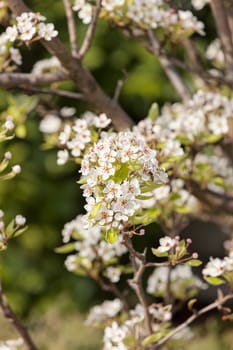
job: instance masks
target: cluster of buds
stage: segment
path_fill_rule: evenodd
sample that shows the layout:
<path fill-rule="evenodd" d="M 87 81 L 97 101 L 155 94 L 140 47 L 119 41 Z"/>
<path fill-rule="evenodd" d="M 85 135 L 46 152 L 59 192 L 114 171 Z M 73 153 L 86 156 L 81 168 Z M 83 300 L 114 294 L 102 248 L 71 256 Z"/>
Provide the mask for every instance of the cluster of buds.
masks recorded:
<path fill-rule="evenodd" d="M 164 237 L 160 238 L 159 243 L 160 245 L 156 248 L 152 248 L 152 252 L 155 256 L 160 257 L 167 257 L 168 259 L 168 263 L 170 266 L 174 266 L 178 264 L 185 263 L 191 266 L 197 266 L 201 265 L 202 261 L 198 260 L 198 254 L 195 252 L 190 255 L 188 251 L 189 246 L 192 244 L 192 240 L 190 238 L 184 239 L 181 240 L 179 235 L 174 238 L 167 236 Z"/>
<path fill-rule="evenodd" d="M 8 241 L 11 239 L 18 236 L 24 232 L 27 228 L 26 223 L 26 218 L 19 214 L 6 225 L 3 218 L 4 217 L 4 213 L 1 209 L 0 212 L 0 251 L 7 249 Z"/>

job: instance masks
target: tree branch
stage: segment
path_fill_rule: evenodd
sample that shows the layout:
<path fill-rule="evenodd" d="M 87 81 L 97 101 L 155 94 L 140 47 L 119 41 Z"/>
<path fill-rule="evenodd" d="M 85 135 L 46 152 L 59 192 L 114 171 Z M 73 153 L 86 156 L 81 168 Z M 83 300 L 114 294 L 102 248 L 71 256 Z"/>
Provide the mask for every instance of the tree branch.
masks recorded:
<path fill-rule="evenodd" d="M 0 85 L 6 88 L 11 88 L 18 87 L 23 84 L 32 85 L 39 85 L 52 83 L 61 81 L 68 80 L 68 75 L 63 72 L 52 73 L 48 73 L 41 75 L 39 75 L 31 73 L 20 73 L 16 72 L 18 73 L 1 73 L 0 76 Z"/>
<path fill-rule="evenodd" d="M 233 70 L 233 43 L 231 34 L 231 30 L 230 30 L 225 7 L 224 2 L 223 0 L 211 0 L 210 4 L 212 12 L 216 25 L 221 44 L 224 54 L 225 61 L 226 67 L 226 71 L 232 74 Z M 231 79 L 232 81 L 232 76 Z"/>
<path fill-rule="evenodd" d="M 76 83 L 82 92 L 86 101 L 95 108 L 97 112 L 105 112 L 111 120 L 117 131 L 132 127 L 135 123 L 133 121 L 119 105 L 105 94 L 94 78 L 86 68 L 82 65 L 81 61 L 72 57 L 60 40 L 55 38 L 50 41 L 41 40 L 44 47 L 53 55 L 57 57 L 68 74 L 69 78 Z M 26 6 L 22 0 L 8 0 L 7 2 L 9 7 L 13 12 L 17 16 L 24 12 L 30 11 L 30 9 Z"/>
<path fill-rule="evenodd" d="M 4 317 L 10 322 L 11 322 L 17 331 L 23 339 L 28 349 L 29 350 L 37 350 L 37 348 L 34 343 L 31 337 L 26 328 L 17 317 L 14 312 L 10 306 L 6 301 L 4 297 L 1 285 L 0 286 L 0 307 L 2 310 Z"/>
<path fill-rule="evenodd" d="M 96 6 L 94 14 L 92 18 L 92 20 L 87 30 L 86 35 L 83 42 L 78 54 L 79 58 L 82 60 L 88 51 L 91 45 L 95 32 L 98 19 L 101 8 L 101 6 L 102 0 L 96 0 Z"/>
<path fill-rule="evenodd" d="M 201 309 L 188 318 L 185 322 L 178 326 L 170 332 L 164 337 L 155 344 L 157 350 L 159 347 L 165 343 L 176 334 L 181 331 L 189 325 L 199 317 L 204 314 L 214 309 L 218 308 L 229 300 L 233 299 L 233 294 L 230 294 L 223 297 L 219 301 L 219 299 L 215 301 L 207 306 Z"/>
<path fill-rule="evenodd" d="M 72 54 L 75 58 L 78 54 L 77 39 L 77 36 L 75 22 L 72 9 L 70 2 L 70 0 L 63 0 L 65 11 L 67 19 L 68 30 L 69 34 L 71 49 Z"/>
<path fill-rule="evenodd" d="M 59 96 L 65 97 L 77 100 L 84 99 L 83 95 L 81 93 L 77 93 L 64 90 L 51 89 L 39 88 L 31 86 L 25 85 L 27 86 L 20 86 L 20 88 L 24 90 L 25 93 L 29 93 L 29 94 L 33 93 L 38 94 L 45 94 Z"/>

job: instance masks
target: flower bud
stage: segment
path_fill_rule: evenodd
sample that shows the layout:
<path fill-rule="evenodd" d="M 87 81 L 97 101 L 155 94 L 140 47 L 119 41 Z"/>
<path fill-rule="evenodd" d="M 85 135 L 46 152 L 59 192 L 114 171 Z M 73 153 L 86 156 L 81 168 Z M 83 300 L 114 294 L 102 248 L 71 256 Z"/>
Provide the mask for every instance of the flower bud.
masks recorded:
<path fill-rule="evenodd" d="M 12 168 L 12 172 L 15 174 L 19 174 L 21 172 L 21 168 L 20 165 L 14 165 Z"/>
<path fill-rule="evenodd" d="M 6 151 L 4 155 L 5 159 L 10 160 L 12 157 L 12 153 L 8 151 L 7 152 Z"/>
<path fill-rule="evenodd" d="M 16 215 L 15 220 L 16 225 L 21 226 L 25 225 L 26 221 L 26 218 L 21 215 Z"/>

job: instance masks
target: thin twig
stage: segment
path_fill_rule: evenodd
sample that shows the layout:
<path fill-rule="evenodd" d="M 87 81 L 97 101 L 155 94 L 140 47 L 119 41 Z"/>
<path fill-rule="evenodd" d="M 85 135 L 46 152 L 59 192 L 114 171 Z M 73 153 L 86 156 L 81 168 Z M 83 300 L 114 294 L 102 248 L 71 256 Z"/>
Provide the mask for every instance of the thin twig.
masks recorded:
<path fill-rule="evenodd" d="M 80 59 L 83 59 L 86 54 L 88 51 L 91 45 L 95 32 L 98 19 L 101 8 L 101 6 L 102 0 L 96 0 L 96 7 L 93 15 L 92 20 L 87 30 L 86 35 L 83 42 L 78 54 Z"/>
<path fill-rule="evenodd" d="M 34 86 L 29 86 L 25 85 L 27 86 L 20 86 L 20 88 L 25 89 L 23 90 L 27 93 L 35 93 L 53 95 L 58 96 L 65 97 L 77 100 L 81 100 L 80 99 L 84 100 L 84 98 L 83 94 L 79 93 L 72 92 L 64 90 L 51 89 L 32 87 Z"/>
<path fill-rule="evenodd" d="M 10 305 L 7 302 L 4 297 L 1 285 L 0 283 L 0 307 L 2 310 L 4 316 L 8 321 L 12 323 L 14 327 L 23 339 L 28 349 L 29 350 L 37 350 L 37 348 L 32 339 L 27 329 L 21 322 L 17 317 Z"/>
<path fill-rule="evenodd" d="M 117 81 L 117 83 L 113 98 L 113 100 L 117 102 L 119 99 L 120 94 L 124 84 L 127 79 L 128 76 L 127 75 L 125 71 L 124 73 L 124 77 L 121 79 Z"/>
<path fill-rule="evenodd" d="M 187 320 L 175 328 L 165 336 L 156 343 L 156 348 L 158 348 L 165 343 L 176 334 L 181 331 L 189 325 L 199 317 L 204 314 L 214 309 L 218 308 L 229 300 L 233 299 L 233 294 L 229 294 L 219 300 L 219 299 L 215 301 L 207 306 L 201 309 L 188 318 Z"/>
<path fill-rule="evenodd" d="M 164 70 L 171 82 L 174 87 L 181 98 L 182 100 L 186 100 L 190 99 L 191 95 L 190 92 L 180 76 L 172 62 L 167 55 L 163 51 L 159 49 L 159 46 L 156 40 L 152 31 L 153 30 L 148 30 L 147 33 L 148 39 L 152 49 L 154 55 L 157 55 Z"/>
<path fill-rule="evenodd" d="M 142 285 L 142 276 L 146 266 L 145 259 L 145 251 L 142 255 L 134 250 L 131 240 L 128 236 L 129 235 L 125 234 L 123 242 L 129 251 L 132 264 L 134 272 L 134 276 L 133 279 L 129 280 L 129 284 L 136 294 L 138 299 L 142 306 L 144 311 L 145 320 L 145 324 L 147 335 L 151 335 L 153 331 L 151 321 L 151 317 L 149 313 L 148 306 L 145 293 L 144 292 Z M 141 262 L 139 266 L 139 268 L 136 259 L 138 258 Z"/>
<path fill-rule="evenodd" d="M 123 307 L 124 310 L 127 311 L 129 310 L 128 302 L 127 301 L 124 294 L 120 291 L 116 284 L 112 283 L 106 283 L 99 275 L 95 280 L 104 291 L 108 291 L 113 293 L 115 296 L 121 300 Z"/>
<path fill-rule="evenodd" d="M 69 36 L 71 48 L 72 55 L 75 57 L 78 55 L 77 38 L 77 34 L 76 29 L 75 22 L 72 9 L 70 2 L 70 0 L 63 0 L 65 10 L 67 21 Z"/>

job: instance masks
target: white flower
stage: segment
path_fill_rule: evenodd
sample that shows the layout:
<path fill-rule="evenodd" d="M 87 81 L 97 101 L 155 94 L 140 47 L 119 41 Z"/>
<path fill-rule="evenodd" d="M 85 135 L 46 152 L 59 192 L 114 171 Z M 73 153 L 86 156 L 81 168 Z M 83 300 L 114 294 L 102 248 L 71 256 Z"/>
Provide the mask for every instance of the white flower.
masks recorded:
<path fill-rule="evenodd" d="M 20 28 L 20 39 L 23 41 L 30 41 L 36 33 L 36 29 L 34 25 L 30 22 L 26 22 L 28 23 L 25 23 L 25 25 L 20 27 L 19 30 Z"/>
<path fill-rule="evenodd" d="M 84 0 L 75 0 L 74 4 L 72 8 L 74 11 L 78 11 L 85 5 L 86 1 Z"/>
<path fill-rule="evenodd" d="M 92 16 L 92 6 L 89 4 L 85 4 L 80 10 L 78 14 L 79 18 L 81 19 L 84 24 L 89 24 L 91 22 Z"/>
<path fill-rule="evenodd" d="M 122 303 L 119 299 L 116 299 L 112 300 L 107 300 L 102 303 L 102 304 L 94 306 L 90 311 L 87 319 L 85 323 L 88 325 L 91 324 L 100 323 L 105 321 L 116 316 L 122 309 Z"/>
<path fill-rule="evenodd" d="M 226 261 L 222 260 L 218 258 L 210 258 L 210 260 L 207 264 L 206 266 L 202 271 L 202 272 L 204 276 L 215 277 L 221 276 L 224 272 L 226 264 Z"/>
<path fill-rule="evenodd" d="M 18 31 L 16 25 L 12 26 L 7 27 L 5 33 L 6 33 L 6 37 L 10 42 L 14 42 L 16 39 L 18 35 Z"/>
<path fill-rule="evenodd" d="M 98 116 L 94 117 L 94 122 L 93 120 L 94 125 L 98 128 L 105 128 L 111 123 L 111 119 L 109 119 L 105 113 L 103 113 Z"/>
<path fill-rule="evenodd" d="M 173 246 L 174 248 L 175 242 L 175 240 L 168 236 L 167 236 L 160 238 L 160 241 L 159 239 L 160 246 L 156 249 L 161 252 L 165 252 L 169 251 Z"/>
<path fill-rule="evenodd" d="M 69 154 L 67 150 L 59 150 L 57 154 L 57 163 L 58 165 L 62 165 L 66 164 L 69 159 Z"/>
<path fill-rule="evenodd" d="M 193 7 L 197 10 L 201 10 L 206 4 L 210 2 L 210 0 L 192 0 L 191 2 Z"/>
<path fill-rule="evenodd" d="M 112 283 L 116 283 L 119 282 L 121 274 L 121 270 L 119 268 L 110 266 L 110 267 L 107 268 L 105 272 L 106 276 Z"/>
<path fill-rule="evenodd" d="M 0 345 L 0 350 L 17 350 L 18 347 L 24 344 L 24 342 L 22 338 L 18 338 L 18 339 L 11 340 L 7 340 L 3 342 L 1 340 Z"/>
<path fill-rule="evenodd" d="M 44 133 L 49 134 L 56 133 L 60 128 L 61 124 L 61 120 L 57 115 L 51 114 L 47 114 L 41 121 L 39 126 L 39 130 Z"/>
<path fill-rule="evenodd" d="M 72 107 L 68 107 L 64 106 L 66 107 L 62 107 L 60 111 L 61 116 L 65 118 L 67 117 L 71 117 L 76 113 L 76 109 Z"/>
<path fill-rule="evenodd" d="M 11 59 L 15 64 L 20 65 L 22 64 L 22 57 L 20 51 L 18 49 L 11 47 L 9 51 L 10 53 Z"/>
<path fill-rule="evenodd" d="M 52 23 L 44 24 L 46 23 L 40 23 L 38 32 L 39 36 L 40 36 L 47 41 L 51 41 L 52 39 L 58 35 L 58 31 L 54 29 L 54 24 Z"/>

